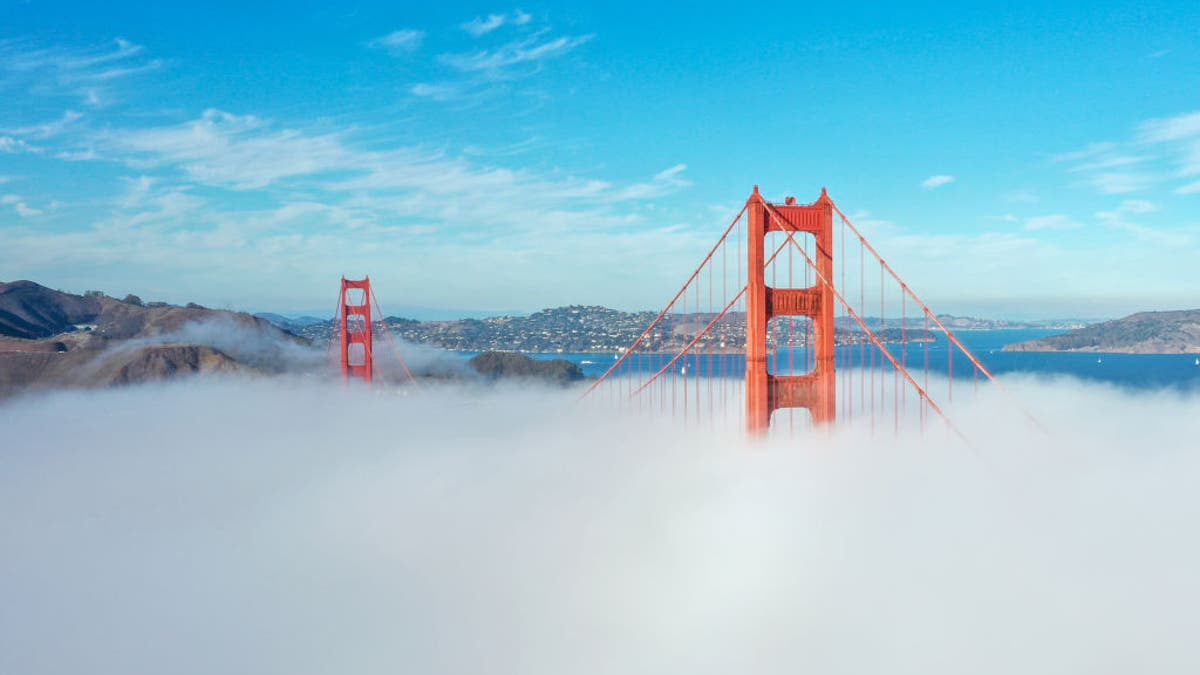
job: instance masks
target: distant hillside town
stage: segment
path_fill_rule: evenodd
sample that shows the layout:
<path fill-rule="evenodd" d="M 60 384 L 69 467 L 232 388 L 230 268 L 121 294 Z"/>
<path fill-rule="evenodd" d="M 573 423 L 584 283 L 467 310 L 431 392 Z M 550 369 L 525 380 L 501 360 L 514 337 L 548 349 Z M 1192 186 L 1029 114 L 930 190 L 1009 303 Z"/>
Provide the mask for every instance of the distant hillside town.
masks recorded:
<path fill-rule="evenodd" d="M 535 353 L 615 353 L 627 348 L 640 336 L 657 316 L 655 312 L 626 312 L 599 306 L 572 305 L 538 311 L 527 316 L 502 316 L 479 319 L 424 321 L 388 316 L 383 322 L 398 336 L 412 343 L 426 344 L 456 351 L 483 351 L 496 350 Z M 716 317 L 711 313 L 668 314 L 643 343 L 646 351 L 679 351 Z M 862 320 L 886 342 L 932 340 L 934 330 L 927 331 L 923 320 L 910 317 L 902 327 L 901 320 L 867 317 Z M 730 313 L 713 327 L 701 346 L 707 351 L 740 351 L 745 340 L 743 314 Z M 941 315 L 940 319 L 953 330 L 1037 328 L 1075 328 L 1083 323 L 1026 323 Z M 331 321 L 312 318 L 302 320 L 288 319 L 271 313 L 258 315 L 316 343 L 331 340 L 335 329 Z M 778 344 L 805 345 L 809 339 L 808 322 L 798 317 L 793 323 L 778 319 L 771 323 L 772 336 Z M 837 344 L 858 344 L 865 339 L 857 322 L 849 317 L 838 317 Z"/>

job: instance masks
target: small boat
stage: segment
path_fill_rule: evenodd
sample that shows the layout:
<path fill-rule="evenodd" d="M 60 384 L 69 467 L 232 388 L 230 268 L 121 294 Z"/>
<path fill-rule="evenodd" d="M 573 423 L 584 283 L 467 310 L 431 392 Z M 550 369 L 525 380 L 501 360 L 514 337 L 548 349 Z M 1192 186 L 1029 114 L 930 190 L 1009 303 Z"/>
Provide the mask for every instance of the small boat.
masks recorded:
<path fill-rule="evenodd" d="M 1196 358 L 1195 361 L 1194 365 L 1199 366 L 1200 366 L 1200 358 Z"/>
<path fill-rule="evenodd" d="M 1096 362 L 1097 364 L 1101 364 L 1102 362 L 1102 358 L 1098 357 Z"/>

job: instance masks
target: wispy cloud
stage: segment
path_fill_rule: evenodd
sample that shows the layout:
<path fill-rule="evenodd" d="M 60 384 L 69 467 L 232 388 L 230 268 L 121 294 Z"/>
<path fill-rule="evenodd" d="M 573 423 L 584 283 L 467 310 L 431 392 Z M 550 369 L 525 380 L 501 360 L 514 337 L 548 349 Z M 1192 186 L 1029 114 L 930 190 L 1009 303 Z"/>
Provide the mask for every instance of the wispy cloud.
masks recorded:
<path fill-rule="evenodd" d="M 1102 194 L 1122 194 L 1144 190 L 1154 183 L 1154 175 L 1147 169 L 1133 167 L 1148 163 L 1151 158 L 1144 154 L 1136 153 L 1131 149 L 1114 142 L 1099 142 L 1090 144 L 1081 149 L 1052 156 L 1050 162 L 1065 164 L 1068 172 L 1079 176 L 1076 185 L 1089 186 Z"/>
<path fill-rule="evenodd" d="M 13 194 L 0 195 L 0 205 L 7 205 L 12 206 L 14 210 L 20 217 L 25 218 L 42 215 L 43 211 L 28 206 L 26 202 L 21 196 Z"/>
<path fill-rule="evenodd" d="M 682 188 L 689 186 L 691 183 L 680 175 L 688 168 L 686 164 L 678 163 L 654 175 L 650 181 L 630 185 L 615 192 L 612 199 L 619 201 L 634 199 L 645 199 L 663 196 Z"/>
<path fill-rule="evenodd" d="M 210 110 L 194 119 L 146 128 L 88 131 L 106 163 L 121 163 L 133 170 L 108 205 L 90 209 L 90 220 L 62 232 L 15 224 L 0 236 L 0 261 L 8 270 L 33 270 L 64 265 L 121 263 L 144 274 L 160 274 L 169 269 L 255 268 L 306 278 L 360 269 L 384 269 L 397 250 L 421 257 L 425 276 L 397 277 L 396 285 L 417 287 L 436 274 L 441 301 L 472 292 L 473 282 L 454 270 L 495 267 L 494 251 L 505 250 L 503 294 L 519 293 L 531 303 L 550 302 L 567 292 L 564 287 L 548 288 L 538 281 L 548 275 L 571 279 L 570 297 L 601 299 L 584 279 L 571 276 L 580 265 L 638 264 L 667 276 L 678 272 L 653 263 L 662 252 L 702 250 L 707 232 L 702 228 L 671 229 L 648 222 L 645 212 L 657 199 L 687 188 L 686 164 L 676 162 L 637 182 L 613 181 L 560 169 L 512 168 L 428 147 L 380 147 L 353 129 L 320 132 L 278 124 L 269 118 Z M 643 285 L 612 291 L 633 299 L 646 291 Z M 636 251 L 621 261 L 613 241 Z"/>
<path fill-rule="evenodd" d="M 262 188 L 282 178 L 315 174 L 324 171 L 344 168 L 351 163 L 351 155 L 334 135 L 310 135 L 288 129 L 276 129 L 253 115 L 236 115 L 210 108 L 198 119 L 171 126 L 112 132 L 105 141 L 106 146 L 136 162 L 145 162 L 151 165 L 174 164 L 197 181 L 238 189 Z"/>
<path fill-rule="evenodd" d="M 413 95 L 435 101 L 449 101 L 461 99 L 467 92 L 467 85 L 462 83 L 446 82 L 439 83 L 418 83 L 411 86 L 408 91 Z"/>
<path fill-rule="evenodd" d="M 1139 129 L 1141 137 L 1150 142 L 1159 142 L 1190 139 L 1200 134 L 1200 111 L 1167 118 L 1151 119 L 1141 124 Z"/>
<path fill-rule="evenodd" d="M 1146 173 L 1130 172 L 1102 172 L 1091 175 L 1087 182 L 1103 194 L 1123 194 L 1141 191 L 1150 187 L 1154 181 L 1154 177 Z"/>
<path fill-rule="evenodd" d="M 0 71 L 7 73 L 9 82 L 18 82 L 34 93 L 50 94 L 63 93 L 80 98 L 85 104 L 93 106 L 103 105 L 111 100 L 113 86 L 116 81 L 159 69 L 164 63 L 159 59 L 143 60 L 144 47 L 118 37 L 109 45 L 85 48 L 52 47 L 44 48 L 30 46 L 27 42 L 12 40 L 0 42 Z"/>
<path fill-rule="evenodd" d="M 1035 204 L 1040 202 L 1040 198 L 1037 194 L 1030 190 L 1015 190 L 1005 195 L 1005 199 L 1010 202 L 1017 203 Z"/>
<path fill-rule="evenodd" d="M 413 52 L 419 49 L 423 42 L 425 35 L 424 31 L 413 29 L 400 29 L 367 42 L 369 47 L 388 50 L 394 52 Z"/>
<path fill-rule="evenodd" d="M 531 171 L 483 165 L 464 157 L 413 147 L 374 149 L 357 145 L 347 133 L 310 134 L 298 129 L 280 128 L 265 119 L 210 109 L 196 120 L 169 126 L 109 133 L 102 142 L 110 159 L 120 159 L 133 168 L 158 170 L 159 174 L 235 191 L 270 189 L 319 196 L 322 201 L 361 211 L 371 219 L 416 219 L 447 223 L 490 225 L 527 230 L 544 228 L 625 226 L 639 219 L 630 209 L 615 210 L 613 206 L 661 197 L 691 185 L 682 175 L 687 165 L 680 163 L 659 172 L 647 181 L 624 184 L 571 176 L 550 178 Z M 156 179 L 145 174 L 133 186 L 145 192 Z M 130 204 L 136 192 L 124 199 Z"/>
<path fill-rule="evenodd" d="M 5 133 L 17 136 L 24 136 L 44 139 L 59 135 L 69 128 L 76 122 L 85 116 L 81 113 L 71 110 L 66 110 L 58 119 L 38 124 L 21 127 L 14 127 L 0 128 Z"/>
<path fill-rule="evenodd" d="M 29 151 L 29 147 L 27 143 L 20 139 L 7 136 L 0 136 L 0 153 L 12 154 Z"/>
<path fill-rule="evenodd" d="M 447 65 L 460 71 L 471 73 L 482 73 L 494 76 L 505 76 L 509 68 L 522 64 L 533 64 L 566 54 L 592 39 L 593 35 L 575 36 L 564 36 L 548 39 L 539 34 L 531 37 L 510 42 L 495 49 L 486 49 L 465 53 L 449 53 L 441 55 L 440 60 Z"/>
<path fill-rule="evenodd" d="M 1150 120 L 1142 124 L 1139 130 L 1141 138 L 1148 143 L 1163 145 L 1171 155 L 1175 163 L 1175 174 L 1180 177 L 1189 177 L 1200 175 L 1200 110 L 1172 117 Z M 1195 182 L 1176 189 L 1180 194 L 1189 194 L 1195 191 Z"/>
<path fill-rule="evenodd" d="M 1173 179 L 1185 178 L 1189 179 L 1200 174 L 1200 110 L 1169 117 L 1152 119 L 1138 124 L 1131 138 L 1123 142 L 1104 141 L 1090 144 L 1082 149 L 1053 156 L 1050 161 L 1068 165 L 1067 171 L 1083 177 L 1079 184 L 1089 186 L 1104 194 L 1124 194 L 1172 184 Z M 1191 194 L 1200 191 L 1200 182 L 1190 181 L 1173 189 L 1177 194 Z"/>
<path fill-rule="evenodd" d="M 1028 217 L 1024 220 L 1023 225 L 1024 229 L 1032 231 L 1043 230 L 1068 230 L 1081 228 L 1083 225 L 1065 214 L 1051 214 Z"/>
<path fill-rule="evenodd" d="M 463 51 L 442 52 L 435 61 L 444 74 L 409 85 L 408 91 L 412 96 L 430 101 L 475 105 L 503 94 L 512 95 L 516 82 L 538 75 L 549 61 L 562 58 L 593 39 L 594 35 L 552 35 L 549 26 L 536 29 L 531 27 L 495 45 Z M 532 21 L 532 16 L 518 10 L 507 14 L 492 14 L 461 25 L 478 38 L 506 25 L 524 26 Z"/>
<path fill-rule="evenodd" d="M 1200 193 L 1200 180 L 1192 183 L 1186 184 L 1177 188 L 1175 192 L 1183 195 Z"/>
<path fill-rule="evenodd" d="M 932 190 L 951 183 L 955 181 L 955 177 L 950 175 L 934 175 L 929 177 L 920 183 L 920 187 L 927 190 Z"/>
<path fill-rule="evenodd" d="M 1097 212 L 1095 216 L 1100 223 L 1110 229 L 1126 233 L 1141 242 L 1161 247 L 1189 247 L 1194 241 L 1194 236 L 1190 233 L 1174 228 L 1151 227 L 1131 219 L 1158 211 L 1158 206 L 1150 201 L 1142 200 L 1124 200 L 1115 209 Z"/>
<path fill-rule="evenodd" d="M 463 23 L 460 27 L 469 34 L 477 38 L 496 30 L 507 24 L 520 26 L 528 24 L 531 20 L 531 15 L 518 9 L 506 14 L 492 14 L 475 18 L 470 21 Z"/>

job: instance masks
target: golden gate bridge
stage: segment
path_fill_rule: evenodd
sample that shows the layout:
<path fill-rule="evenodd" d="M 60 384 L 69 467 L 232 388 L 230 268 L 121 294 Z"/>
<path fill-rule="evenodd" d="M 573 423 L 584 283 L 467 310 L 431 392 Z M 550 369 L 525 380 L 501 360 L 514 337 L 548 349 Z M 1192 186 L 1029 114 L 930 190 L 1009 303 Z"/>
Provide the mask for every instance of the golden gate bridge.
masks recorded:
<path fill-rule="evenodd" d="M 674 296 L 630 345 L 614 356 L 612 365 L 585 389 L 580 398 L 640 414 L 670 415 L 695 423 L 739 425 L 755 436 L 786 420 L 787 428 L 823 427 L 864 419 L 873 428 L 917 424 L 923 429 L 933 419 L 957 433 L 944 405 L 963 395 L 964 380 L 969 380 L 968 392 L 977 392 L 981 382 L 998 384 L 993 375 L 898 274 L 823 189 L 815 202 L 800 205 L 792 196 L 777 204 L 765 199 L 756 185 L 746 202 Z M 416 383 L 393 336 L 382 321 L 372 322 L 372 306 L 383 319 L 369 281 L 342 279 L 335 322 L 341 374 L 347 380 L 371 381 L 376 370 L 373 333 L 382 332 L 394 350 L 403 381 Z M 945 359 L 944 368 L 930 359 Z"/>

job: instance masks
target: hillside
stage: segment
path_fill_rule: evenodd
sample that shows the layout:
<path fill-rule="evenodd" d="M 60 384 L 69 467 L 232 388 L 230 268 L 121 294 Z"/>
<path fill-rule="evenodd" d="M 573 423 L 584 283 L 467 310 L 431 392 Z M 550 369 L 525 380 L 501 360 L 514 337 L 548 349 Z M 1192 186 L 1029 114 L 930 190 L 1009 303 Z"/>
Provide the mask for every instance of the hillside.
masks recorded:
<path fill-rule="evenodd" d="M 28 339 L 38 339 L 73 330 L 75 325 L 89 323 L 102 312 L 103 307 L 99 298 L 72 295 L 44 287 L 30 281 L 17 281 L 9 283 L 0 283 L 0 336 Z"/>
<path fill-rule="evenodd" d="M 78 295 L 53 290 L 30 281 L 0 283 L 0 396 L 20 390 L 62 387 L 106 387 L 209 373 L 279 373 L 311 357 L 307 340 L 279 329 L 267 321 L 246 314 L 204 308 L 197 305 L 182 307 L 159 303 L 143 303 L 133 296 L 120 300 L 97 293 Z"/>
<path fill-rule="evenodd" d="M 546 353 L 615 353 L 627 347 L 641 335 L 657 314 L 653 312 L 625 312 L 604 307 L 574 305 L 540 310 L 527 316 L 502 316 L 474 319 L 423 321 L 388 316 L 384 321 L 397 336 L 410 343 L 430 345 L 453 351 L 492 351 Z M 691 341 L 697 331 L 707 325 L 715 315 L 711 313 L 668 314 L 652 334 L 646 336 L 642 344 L 648 351 L 676 352 Z M 738 352 L 745 341 L 743 314 L 732 312 L 711 331 L 711 347 L 716 351 Z M 903 332 L 898 321 L 890 321 L 876 331 L 884 341 L 895 342 L 903 337 L 911 341 L 929 341 L 934 337 L 915 321 L 910 321 Z M 325 320 L 294 330 L 317 343 L 327 342 L 334 337 L 332 321 Z M 836 340 L 839 345 L 858 344 L 865 340 L 856 323 L 840 317 Z M 788 324 L 781 320 L 771 323 L 776 339 L 782 342 L 787 339 Z M 805 337 L 803 320 L 796 319 L 792 344 L 802 344 Z M 881 322 L 872 318 L 868 323 L 873 329 Z M 279 323 L 281 327 L 291 329 L 288 323 Z"/>
<path fill-rule="evenodd" d="M 1200 353 L 1200 309 L 1188 310 L 1137 313 L 1120 319 L 1094 324 L 1059 335 L 1006 345 L 1003 351 L 1056 352 L 1095 352 L 1153 354 Z"/>

